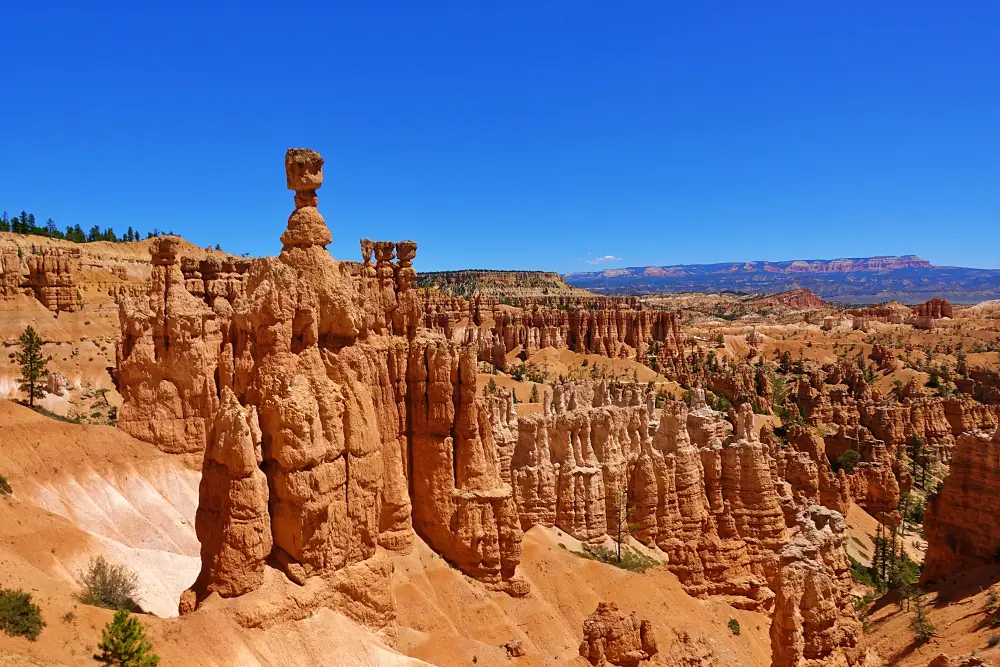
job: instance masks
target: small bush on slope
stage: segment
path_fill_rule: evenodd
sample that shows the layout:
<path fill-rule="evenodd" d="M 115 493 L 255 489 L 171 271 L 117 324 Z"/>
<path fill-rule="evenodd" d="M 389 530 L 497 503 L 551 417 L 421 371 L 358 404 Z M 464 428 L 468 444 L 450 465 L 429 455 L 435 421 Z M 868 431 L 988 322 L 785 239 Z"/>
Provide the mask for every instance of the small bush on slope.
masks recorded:
<path fill-rule="evenodd" d="M 124 566 L 111 563 L 101 556 L 91 560 L 86 569 L 80 574 L 84 588 L 78 599 L 85 604 L 116 610 L 124 609 L 130 611 L 138 610 L 137 600 L 138 596 L 138 583 L 136 574 Z"/>
<path fill-rule="evenodd" d="M 46 623 L 41 619 L 40 608 L 35 604 L 31 602 L 31 595 L 20 590 L 0 589 L 0 628 L 9 635 L 26 637 L 31 641 L 35 641 Z"/>
<path fill-rule="evenodd" d="M 643 573 L 647 570 L 658 565 L 659 561 L 626 547 L 622 548 L 619 562 L 616 551 L 602 546 L 596 545 L 583 544 L 583 552 L 573 552 L 583 557 L 634 572 Z"/>

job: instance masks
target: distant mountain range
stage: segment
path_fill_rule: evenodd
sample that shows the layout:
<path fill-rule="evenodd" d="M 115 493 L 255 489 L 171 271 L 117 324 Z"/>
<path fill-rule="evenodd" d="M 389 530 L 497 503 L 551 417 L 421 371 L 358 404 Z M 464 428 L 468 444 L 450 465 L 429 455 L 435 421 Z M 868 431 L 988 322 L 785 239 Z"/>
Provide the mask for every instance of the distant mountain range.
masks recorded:
<path fill-rule="evenodd" d="M 826 300 L 856 304 L 896 300 L 909 304 L 922 302 L 934 297 L 944 298 L 954 303 L 971 303 L 1000 298 L 1000 269 L 983 269 L 936 266 L 914 255 L 823 260 L 809 260 L 632 267 L 595 272 L 571 273 L 563 276 L 567 283 L 599 293 L 632 295 L 654 292 L 712 292 L 731 291 L 753 293 L 777 293 L 805 287 Z"/>

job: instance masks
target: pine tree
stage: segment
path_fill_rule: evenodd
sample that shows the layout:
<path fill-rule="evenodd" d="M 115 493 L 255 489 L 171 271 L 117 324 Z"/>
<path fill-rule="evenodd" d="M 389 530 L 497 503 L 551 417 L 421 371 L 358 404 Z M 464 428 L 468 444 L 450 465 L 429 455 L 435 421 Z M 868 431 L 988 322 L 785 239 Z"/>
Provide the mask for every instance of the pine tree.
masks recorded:
<path fill-rule="evenodd" d="M 8 217 L 8 214 L 5 210 L 0 218 L 0 232 L 10 232 L 10 221 Z"/>
<path fill-rule="evenodd" d="M 915 642 L 924 643 L 930 640 L 935 634 L 936 628 L 929 619 L 926 608 L 921 594 L 918 590 L 913 597 L 914 614 L 909 626 L 914 635 Z"/>
<path fill-rule="evenodd" d="M 534 385 L 530 394 L 529 399 L 529 403 L 538 403 L 540 399 L 539 395 L 538 386 Z"/>
<path fill-rule="evenodd" d="M 98 647 L 102 652 L 93 656 L 94 660 L 102 664 L 117 667 L 155 667 L 159 662 L 160 657 L 152 653 L 152 644 L 147 640 L 143 625 L 125 609 L 116 612 L 114 618 L 102 631 L 102 639 Z"/>
<path fill-rule="evenodd" d="M 56 237 L 60 234 L 54 220 L 52 218 L 48 218 L 46 225 L 46 232 L 49 237 Z"/>
<path fill-rule="evenodd" d="M 40 398 L 44 396 L 42 385 L 50 373 L 45 369 L 47 362 L 52 358 L 43 356 L 41 339 L 32 327 L 28 326 L 19 338 L 20 351 L 15 354 L 16 360 L 21 368 L 21 375 L 18 380 L 22 391 L 28 392 L 29 398 L 29 406 L 34 407 L 34 398 Z"/>

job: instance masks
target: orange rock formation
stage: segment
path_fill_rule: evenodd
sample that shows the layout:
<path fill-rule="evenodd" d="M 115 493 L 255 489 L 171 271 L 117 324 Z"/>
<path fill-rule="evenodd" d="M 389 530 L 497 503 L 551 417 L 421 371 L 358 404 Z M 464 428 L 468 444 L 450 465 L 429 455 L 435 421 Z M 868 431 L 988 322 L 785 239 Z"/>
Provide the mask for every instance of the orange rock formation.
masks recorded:
<path fill-rule="evenodd" d="M 585 620 L 583 625 L 584 639 L 580 646 L 580 655 L 585 658 L 593 665 L 600 667 L 608 664 L 623 667 L 632 667 L 651 658 L 658 650 L 656 641 L 652 634 L 650 621 L 639 620 L 635 613 L 627 614 L 620 611 L 615 603 L 598 603 L 597 609 Z"/>
<path fill-rule="evenodd" d="M 523 531 L 535 525 L 556 526 L 582 541 L 602 542 L 625 522 L 637 526 L 636 540 L 668 556 L 668 566 L 693 595 L 718 594 L 739 607 L 766 611 L 778 600 L 777 632 L 790 637 L 821 609 L 823 628 L 836 627 L 835 636 L 805 641 L 805 654 L 855 650 L 850 614 L 841 619 L 845 571 L 823 545 L 843 538 L 843 518 L 826 510 L 802 511 L 816 501 L 843 508 L 852 483 L 823 466 L 825 443 L 801 435 L 788 453 L 758 434 L 747 402 L 727 417 L 707 407 L 704 391 L 694 390 L 691 407 L 669 399 L 660 409 L 646 386 L 561 381 L 546 392 L 541 413 L 518 415 L 508 392 L 476 396 L 477 361 L 517 347 L 576 346 L 610 355 L 653 350 L 682 365 L 679 323 L 673 312 L 618 308 L 599 310 L 532 307 L 530 313 L 499 310 L 455 322 L 439 300 L 413 289 L 415 242 L 361 241 L 362 263 L 339 263 L 326 250 L 332 235 L 316 206 L 324 159 L 314 151 L 293 148 L 286 156 L 287 183 L 296 196 L 278 256 L 243 262 L 191 262 L 178 258 L 179 239 L 163 236 L 150 245 L 154 266 L 146 294 L 121 298 L 117 380 L 124 400 L 118 426 L 168 452 L 203 456 L 197 526 L 202 558 L 201 574 L 180 602 L 181 612 L 190 613 L 214 596 L 230 599 L 225 608 L 244 626 L 263 627 L 328 606 L 394 640 L 395 622 L 390 551 L 407 552 L 416 535 L 457 568 L 493 589 L 522 596 L 529 588 L 518 575 Z M 587 621 L 586 657 L 627 665 L 654 654 L 649 628 L 609 607 Z M 840 399 L 818 388 L 799 394 L 815 414 L 837 420 Z M 852 376 L 853 393 L 868 401 L 871 392 Z M 789 547 L 821 533 L 820 547 Z M 468 308 L 468 302 L 456 299 L 447 308 Z M 883 432 L 898 428 L 894 420 L 885 420 Z M 762 386 L 753 372 L 746 383 Z"/>
<path fill-rule="evenodd" d="M 951 471 L 940 491 L 929 498 L 924 527 L 928 544 L 922 580 L 931 581 L 953 572 L 983 565 L 994 561 L 1000 548 L 1000 513 L 997 502 L 997 492 L 1000 487 L 1000 428 L 991 437 L 981 432 L 974 432 L 960 436 L 951 463 Z"/>

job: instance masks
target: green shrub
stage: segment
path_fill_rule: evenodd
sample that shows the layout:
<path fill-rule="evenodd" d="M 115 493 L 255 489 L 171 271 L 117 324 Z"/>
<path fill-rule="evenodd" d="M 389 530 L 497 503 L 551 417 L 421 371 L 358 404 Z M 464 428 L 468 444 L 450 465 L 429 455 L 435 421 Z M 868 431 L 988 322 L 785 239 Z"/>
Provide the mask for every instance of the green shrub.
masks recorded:
<path fill-rule="evenodd" d="M 855 611 L 860 615 L 865 615 L 868 609 L 875 600 L 875 595 L 867 594 L 862 597 L 855 598 L 852 603 Z"/>
<path fill-rule="evenodd" d="M 22 636 L 32 641 L 36 640 L 45 624 L 41 617 L 40 608 L 35 604 L 31 602 L 31 595 L 20 590 L 0 589 L 0 629 L 10 636 Z"/>
<path fill-rule="evenodd" d="M 6 478 L 2 475 L 0 475 L 0 495 L 6 496 L 10 496 L 12 493 L 12 489 L 9 483 Z"/>
<path fill-rule="evenodd" d="M 853 558 L 849 556 L 850 564 L 850 573 L 852 578 L 857 582 L 863 585 L 871 587 L 875 587 L 871 572 L 871 568 L 865 566 Z"/>
<path fill-rule="evenodd" d="M 94 660 L 105 665 L 120 667 L 157 667 L 160 658 L 152 652 L 152 646 L 146 637 L 143 625 L 125 609 L 118 609 L 112 621 L 102 630 L 102 640 L 98 646 L 100 653 L 93 656 Z"/>
<path fill-rule="evenodd" d="M 931 639 L 935 634 L 936 628 L 930 621 L 921 595 L 916 595 L 913 599 L 914 615 L 910 623 L 910 628 L 914 635 L 914 640 L 918 643 L 925 643 Z"/>
<path fill-rule="evenodd" d="M 922 524 L 924 519 L 926 508 L 925 504 L 918 500 L 908 508 L 906 516 L 907 520 L 914 524 Z"/>
<path fill-rule="evenodd" d="M 79 417 L 72 419 L 57 414 L 39 405 L 35 405 L 32 409 L 37 413 L 57 421 L 71 423 L 79 423 Z"/>
<path fill-rule="evenodd" d="M 734 636 L 740 636 L 741 632 L 741 628 L 739 622 L 735 619 L 731 619 L 728 623 L 728 628 L 730 629 Z"/>
<path fill-rule="evenodd" d="M 988 640 L 988 647 L 993 648 L 1000 645 L 1000 635 L 991 635 Z"/>
<path fill-rule="evenodd" d="M 85 604 L 116 610 L 123 610 L 133 611 L 137 610 L 138 585 L 137 576 L 125 566 L 111 563 L 102 557 L 98 557 L 91 560 L 86 569 L 79 574 L 85 588 L 78 598 Z"/>
<path fill-rule="evenodd" d="M 573 552 L 588 559 L 597 561 L 630 571 L 641 573 L 660 564 L 658 561 L 625 546 L 621 550 L 621 558 L 619 562 L 617 551 L 598 545 L 583 544 L 583 552 Z"/>
<path fill-rule="evenodd" d="M 995 589 L 991 588 L 987 592 L 984 603 L 984 608 L 987 614 L 992 614 L 1000 608 L 1000 595 Z"/>
<path fill-rule="evenodd" d="M 860 452 L 852 449 L 849 449 L 842 454 L 837 460 L 835 467 L 834 465 L 835 470 L 844 470 L 845 473 L 851 473 L 856 467 L 861 458 Z"/>

